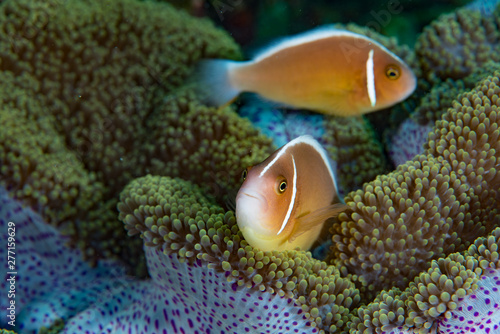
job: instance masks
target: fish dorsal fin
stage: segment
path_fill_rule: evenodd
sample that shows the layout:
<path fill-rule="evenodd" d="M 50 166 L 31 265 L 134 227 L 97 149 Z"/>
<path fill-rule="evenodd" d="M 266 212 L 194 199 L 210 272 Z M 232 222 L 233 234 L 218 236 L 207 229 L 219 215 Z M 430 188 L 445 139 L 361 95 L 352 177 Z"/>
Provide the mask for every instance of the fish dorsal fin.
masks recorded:
<path fill-rule="evenodd" d="M 335 203 L 300 216 L 296 218 L 294 228 L 288 240 L 289 242 L 293 242 L 297 237 L 310 230 L 314 227 L 323 224 L 328 218 L 332 218 L 338 216 L 341 212 L 345 211 L 348 207 L 347 205 L 340 203 Z"/>
<path fill-rule="evenodd" d="M 258 51 L 253 56 L 253 61 L 256 62 L 272 55 L 279 51 L 283 50 L 287 48 L 318 40 L 335 36 L 350 36 L 368 39 L 367 37 L 353 32 L 336 28 L 332 25 L 324 25 L 303 33 L 282 38 Z"/>

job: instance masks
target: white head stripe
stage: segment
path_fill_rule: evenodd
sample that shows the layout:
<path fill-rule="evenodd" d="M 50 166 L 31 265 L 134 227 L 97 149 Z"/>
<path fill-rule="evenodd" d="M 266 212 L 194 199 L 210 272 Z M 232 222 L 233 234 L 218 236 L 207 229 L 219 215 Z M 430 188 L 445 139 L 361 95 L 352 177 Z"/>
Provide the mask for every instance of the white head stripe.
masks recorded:
<path fill-rule="evenodd" d="M 291 155 L 293 164 L 293 175 L 292 194 L 291 201 L 289 205 L 287 213 L 283 221 L 280 229 L 277 234 L 279 235 L 283 230 L 287 224 L 289 220 L 294 207 L 295 203 L 297 188 L 296 182 L 297 180 L 297 174 L 295 161 L 293 155 Z"/>
<path fill-rule="evenodd" d="M 371 103 L 371 107 L 375 106 L 376 102 L 375 77 L 374 79 L 374 66 L 373 57 L 374 51 L 372 48 L 369 52 L 369 56 L 367 61 L 366 64 L 367 86 L 368 95 Z"/>
<path fill-rule="evenodd" d="M 273 160 L 267 165 L 263 169 L 259 175 L 259 177 L 262 177 L 272 166 L 286 151 L 286 146 L 287 146 L 291 143 L 288 143 L 281 149 Z"/>
<path fill-rule="evenodd" d="M 287 149 L 292 147 L 297 144 L 304 143 L 314 148 L 320 155 L 328 169 L 331 178 L 336 185 L 335 177 L 331 168 L 328 156 L 323 148 L 312 136 L 308 135 L 302 135 L 292 140 L 282 147 L 276 156 L 269 164 L 265 166 L 259 175 L 259 178 L 263 176 L 281 156 L 286 153 Z"/>

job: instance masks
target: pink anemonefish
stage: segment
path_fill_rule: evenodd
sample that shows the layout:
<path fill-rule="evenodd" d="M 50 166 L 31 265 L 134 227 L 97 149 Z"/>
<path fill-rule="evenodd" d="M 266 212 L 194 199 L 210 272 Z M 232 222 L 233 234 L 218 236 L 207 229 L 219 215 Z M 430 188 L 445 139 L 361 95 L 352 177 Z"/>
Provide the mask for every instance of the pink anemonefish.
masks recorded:
<path fill-rule="evenodd" d="M 242 92 L 254 92 L 267 99 L 297 108 L 302 108 L 340 116 L 354 116 L 389 107 L 407 98 L 416 88 L 416 77 L 410 68 L 397 56 L 379 43 L 365 36 L 351 32 L 337 29 L 330 26 L 318 28 L 281 41 L 265 50 L 254 59 L 242 62 L 218 59 L 201 61 L 195 73 L 195 79 L 205 91 L 210 104 L 218 106 L 230 103 Z"/>
<path fill-rule="evenodd" d="M 251 245 L 265 251 L 293 249 L 298 246 L 305 250 L 309 249 L 318 238 L 326 219 L 333 217 L 345 210 L 346 206 L 339 203 L 335 178 L 326 153 L 319 143 L 309 135 L 298 137 L 279 149 L 261 163 L 243 171 L 243 176 L 244 181 L 236 197 L 236 217 L 237 223 L 245 239 Z"/>

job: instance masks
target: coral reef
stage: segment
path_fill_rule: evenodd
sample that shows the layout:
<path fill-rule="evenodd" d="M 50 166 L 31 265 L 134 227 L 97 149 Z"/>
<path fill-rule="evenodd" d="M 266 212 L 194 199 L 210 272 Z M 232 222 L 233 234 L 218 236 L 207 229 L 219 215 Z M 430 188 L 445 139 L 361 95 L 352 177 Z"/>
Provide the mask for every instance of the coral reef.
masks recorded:
<path fill-rule="evenodd" d="M 303 318 L 310 326 L 333 332 L 339 331 L 350 318 L 350 309 L 358 303 L 359 294 L 350 280 L 342 278 L 336 268 L 318 260 L 312 258 L 310 253 L 302 251 L 272 252 L 263 252 L 250 247 L 243 238 L 237 227 L 233 211 L 225 212 L 203 195 L 199 188 L 179 179 L 164 177 L 145 176 L 130 183 L 123 192 L 119 206 L 120 216 L 130 234 L 140 234 L 146 246 L 161 251 L 167 255 L 174 255 L 182 261 L 194 266 L 200 261 L 215 273 L 225 276 L 236 287 L 246 288 L 256 299 L 263 292 L 277 295 L 303 311 Z"/>
<path fill-rule="evenodd" d="M 345 194 L 348 192 L 359 189 L 364 183 L 372 180 L 378 175 L 388 171 L 388 166 L 381 143 L 378 141 L 371 125 L 366 119 L 354 117 L 349 118 L 329 116 L 325 118 L 324 124 L 325 132 L 323 136 L 324 145 L 336 167 L 337 173 L 337 181 L 340 193 Z"/>
<path fill-rule="evenodd" d="M 224 322 L 226 331 L 245 332 L 245 328 L 260 329 L 267 326 L 268 332 L 283 331 L 318 332 L 313 327 L 307 327 L 301 306 L 290 305 L 290 300 L 266 292 L 257 297 L 250 296 L 245 289 L 238 289 L 222 275 L 215 273 L 199 260 L 189 266 L 179 261 L 177 256 L 169 256 L 156 249 L 147 247 L 148 265 L 152 274 L 152 279 L 141 281 L 124 276 L 123 268 L 112 262 L 101 263 L 100 267 L 92 268 L 82 260 L 80 251 L 64 247 L 65 238 L 53 227 L 45 223 L 40 216 L 30 209 L 23 208 L 20 203 L 10 198 L 4 189 L 0 189 L 1 216 L 17 222 L 18 274 L 16 302 L 17 311 L 16 328 L 23 333 L 42 332 L 64 333 L 99 332 L 103 330 L 114 332 L 127 332 L 132 329 L 147 332 L 156 332 L 160 329 L 168 331 L 203 332 L 220 328 Z M 0 264 L 5 267 L 7 259 L 6 253 L 1 253 Z M 0 228 L 7 229 L 7 220 L 0 219 Z M 2 281 L 2 288 L 6 288 L 7 282 Z M 0 325 L 4 325 L 5 318 L 1 318 Z M 2 309 L 7 300 L 2 298 Z M 182 304 L 183 312 L 177 312 Z M 232 314 L 225 309 L 234 309 Z M 249 313 L 240 313 L 245 308 Z M 0 240 L 5 241 L 3 233 Z M 267 307 L 267 313 L 262 312 Z M 155 319 L 150 322 L 146 319 Z"/>
<path fill-rule="evenodd" d="M 409 118 L 402 123 L 397 130 L 397 132 L 390 138 L 390 142 L 388 145 L 388 154 L 395 167 L 403 164 L 407 161 L 412 159 L 417 155 L 423 153 L 424 149 L 424 145 L 427 141 L 428 133 L 434 128 L 429 125 L 421 125 L 415 122 L 413 119 Z"/>
<path fill-rule="evenodd" d="M 419 275 L 402 294 L 397 288 L 381 292 L 371 304 L 359 306 L 359 293 L 352 283 L 333 267 L 312 258 L 308 253 L 293 251 L 285 253 L 252 251 L 239 236 L 232 212 L 226 212 L 205 197 L 199 187 L 179 179 L 147 176 L 132 182 L 122 194 L 121 215 L 127 225 L 144 230 L 140 234 L 150 246 L 145 246 L 151 279 L 137 280 L 123 276 L 123 269 L 112 263 L 93 269 L 83 262 L 78 250 L 67 249 L 63 244 L 65 238 L 30 209 L 20 208 L 20 203 L 9 198 L 5 190 L 1 191 L 2 216 L 18 222 L 19 231 L 24 231 L 18 242 L 20 248 L 28 250 L 19 254 L 19 277 L 30 273 L 35 263 L 43 261 L 44 275 L 62 277 L 64 281 L 39 278 L 46 283 L 41 294 L 26 294 L 27 299 L 18 317 L 19 328 L 24 333 L 45 326 L 40 332 L 79 333 L 83 329 L 93 332 L 104 330 L 124 332 L 140 330 L 146 333 L 161 330 L 187 332 L 205 332 L 220 328 L 230 332 L 258 331 L 265 333 L 281 332 L 314 333 L 320 332 L 361 333 L 367 329 L 374 333 L 389 332 L 408 333 L 419 324 L 421 329 L 429 327 L 432 321 L 443 329 L 472 317 L 485 328 L 497 326 L 489 312 L 496 307 L 494 303 L 487 304 L 487 299 L 499 300 L 500 292 L 490 284 L 498 279 L 491 269 L 500 266 L 498 251 L 500 228 L 495 229 L 489 236 L 478 238 L 463 255 L 455 253 L 433 262 L 429 270 Z M 40 280 L 23 280 L 20 290 L 29 292 L 40 288 Z M 478 313 L 468 311 L 469 299 L 481 299 L 489 308 L 477 308 Z M 7 221 L 2 219 L 0 225 L 4 228 Z M 158 239 L 157 234 L 166 234 Z M 441 315 L 448 312 L 449 318 Z"/>
<path fill-rule="evenodd" d="M 462 79 L 453 80 L 449 78 L 448 79 L 432 86 L 427 93 L 420 98 L 418 106 L 415 107 L 410 117 L 421 125 L 432 125 L 452 106 L 452 102 L 456 99 L 458 95 L 473 88 L 477 81 L 473 82 L 471 85 L 466 87 L 466 83 Z"/>
<path fill-rule="evenodd" d="M 433 125 L 452 105 L 454 100 L 461 100 L 460 94 L 468 93 L 476 84 L 490 75 L 495 75 L 500 69 L 500 63 L 489 61 L 480 67 L 475 68 L 471 74 L 461 79 L 454 80 L 449 78 L 443 81 L 437 81 L 429 88 L 427 93 L 419 98 L 419 105 L 414 107 L 410 117 L 422 125 Z"/>
<path fill-rule="evenodd" d="M 151 169 L 160 175 L 166 171 L 173 174 L 175 168 L 206 184 L 224 182 L 234 187 L 241 168 L 252 160 L 246 156 L 257 156 L 271 145 L 266 139 L 259 139 L 254 129 L 228 111 L 217 111 L 188 103 L 185 97 L 175 95 L 177 88 L 191 70 L 191 66 L 201 57 L 239 57 L 238 48 L 225 32 L 217 29 L 207 20 L 194 19 L 166 4 L 128 0 L 102 2 L 98 1 L 21 1 L 4 1 L 0 8 L 0 43 L 7 46 L 0 51 L 0 74 L 2 78 L 1 119 L 5 130 L 0 135 L 0 182 L 24 202 L 42 214 L 46 220 L 62 228 L 92 261 L 102 258 L 119 257 L 144 274 L 140 240 L 128 240 L 115 213 L 118 193 L 129 180 Z M 223 170 L 219 165 L 209 166 L 202 172 L 183 158 L 194 151 L 164 150 L 164 154 L 158 152 L 183 123 L 186 140 L 197 150 L 206 146 L 210 132 L 214 132 L 212 155 L 233 158 L 224 162 L 233 164 Z M 251 149 L 234 141 L 245 138 L 263 149 L 253 147 L 254 155 L 249 154 Z M 176 113 L 186 118 L 174 120 L 161 114 Z M 178 103 L 162 101 L 167 94 L 178 99 Z M 204 122 L 201 133 L 198 125 L 190 123 L 194 118 Z"/>
<path fill-rule="evenodd" d="M 413 333 L 467 331 L 471 327 L 492 333 L 498 330 L 499 278 L 500 206 L 499 184 L 500 88 L 498 64 L 486 62 L 485 54 L 498 51 L 498 15 L 484 17 L 464 9 L 435 21 L 418 40 L 418 60 L 412 50 L 364 28 L 348 25 L 347 29 L 372 36 L 407 61 L 424 80 L 419 80 L 420 93 L 394 110 L 404 111 L 389 121 L 387 110 L 369 119 L 398 123 L 414 110 L 413 121 L 429 126 L 437 119 L 422 153 L 385 175 L 387 164 L 374 130 L 366 119 L 329 117 L 310 119 L 290 113 L 291 126 L 309 124 L 337 163 L 340 185 L 349 193 L 345 199 L 349 209 L 331 224 L 333 249 L 324 262 L 303 251 L 263 252 L 248 245 L 239 231 L 233 213 L 222 206 L 239 183 L 240 169 L 264 159 L 273 150 L 271 142 L 229 108 L 216 109 L 203 106 L 189 88 L 180 84 L 200 57 L 241 57 L 238 48 L 230 38 L 207 21 L 195 19 L 162 3 L 132 1 L 60 0 L 38 1 L 0 1 L 0 61 L 0 229 L 10 221 L 16 221 L 19 274 L 16 300 L 18 311 L 16 331 L 22 332 L 61 333 L 100 332 L 212 332 L 217 329 L 230 332 L 379 333 Z M 149 273 L 149 279 L 125 276 L 131 265 L 136 273 Z M 0 265 L 5 268 L 5 247 L 0 250 Z M 83 258 L 97 260 L 93 269 Z M 277 138 L 285 141 L 281 127 Z M 411 148 L 396 137 L 397 144 Z M 4 292 L 7 288 L 5 279 L 0 285 Z"/>
<path fill-rule="evenodd" d="M 125 276 L 123 267 L 112 261 L 101 261 L 99 267 L 93 268 L 84 262 L 80 251 L 68 248 L 63 244 L 68 239 L 29 208 L 23 208 L 19 202 L 10 198 L 6 190 L 0 187 L 0 215 L 0 227 L 6 231 L 8 220 L 16 222 L 17 269 L 16 296 L 16 329 L 23 333 L 60 333 L 99 332 L 103 330 L 114 332 L 127 332 L 132 329 L 151 333 L 159 330 L 193 332 L 203 332 L 223 328 L 228 331 L 242 332 L 253 330 L 272 333 L 277 331 L 284 332 L 314 333 L 318 330 L 310 326 L 301 305 L 295 305 L 291 299 L 268 292 L 254 293 L 249 289 L 227 281 L 224 272 L 214 272 L 205 260 L 186 261 L 178 254 L 165 255 L 158 247 L 145 247 L 152 279 L 139 280 Z M 2 247 L 0 262 L 3 268 L 7 265 L 6 249 Z M 178 183 L 190 195 L 191 186 L 188 182 L 171 180 Z M 280 263 L 281 256 L 271 258 L 261 257 L 262 262 Z M 307 290 L 315 291 L 315 286 L 310 287 L 305 281 L 301 286 Z M 338 289 L 353 287 L 340 281 Z M 2 297 L 2 308 L 6 307 L 8 300 Z M 284 271 L 277 270 L 272 272 L 280 277 Z M 6 242 L 6 234 L 1 234 L 0 241 Z M 5 279 L 1 284 L 2 289 L 7 289 Z M 5 325 L 5 318 L 1 318 L 0 326 Z M 276 267 L 284 268 L 289 261 Z M 198 197 L 199 203 L 204 203 L 203 197 Z M 337 304 L 349 304 L 348 300 Z"/>
<path fill-rule="evenodd" d="M 415 325 L 418 329 L 422 327 L 428 329 L 432 326 L 434 320 L 449 311 L 456 309 L 461 300 L 467 295 L 477 288 L 477 284 L 478 279 L 482 273 L 482 269 L 478 267 L 478 262 L 469 257 L 454 253 L 445 258 L 441 258 L 431 263 L 431 268 L 426 272 L 420 273 L 418 277 L 409 285 L 408 290 L 409 294 L 406 304 L 409 310 L 408 316 L 405 320 L 405 325 Z"/>
<path fill-rule="evenodd" d="M 430 79 L 436 76 L 442 79 L 450 78 L 455 79 L 463 78 L 488 61 L 499 61 L 498 55 L 500 50 L 500 32 L 498 15 L 484 16 L 477 10 L 464 8 L 449 14 L 443 15 L 426 27 L 418 39 L 415 48 L 425 78 Z"/>
<path fill-rule="evenodd" d="M 448 111 L 430 134 L 425 152 L 391 173 L 380 176 L 374 181 L 364 185 L 363 189 L 347 195 L 345 200 L 350 209 L 339 216 L 340 224 L 334 226 L 334 254 L 349 271 L 356 276 L 363 290 L 376 291 L 393 286 L 404 288 L 415 275 L 429 267 L 430 261 L 467 248 L 477 238 L 490 231 L 500 223 L 498 188 L 499 123 L 498 112 L 500 87 L 496 76 L 491 76 L 477 84 L 475 89 L 462 96 L 462 101 L 454 101 L 454 107 Z"/>
<path fill-rule="evenodd" d="M 392 108 L 388 123 L 387 117 L 379 116 L 383 120 L 377 120 L 377 114 L 367 116 L 376 123 L 377 128 L 384 129 L 383 139 L 386 146 L 391 146 L 391 139 L 398 128 L 402 127 L 401 123 L 409 116 L 422 125 L 432 125 L 452 106 L 452 102 L 456 99 L 460 99 L 459 95 L 465 93 L 474 87 L 477 82 L 499 70 L 498 64 L 494 50 L 500 49 L 500 31 L 497 11 L 491 11 L 487 16 L 474 6 L 470 6 L 442 16 L 427 26 L 419 37 L 415 47 L 417 57 L 412 57 L 408 60 L 416 72 L 419 78 L 416 92 L 408 99 Z M 481 6 L 486 4 L 482 1 Z"/>
<path fill-rule="evenodd" d="M 429 266 L 430 259 L 441 257 L 459 248 L 462 244 L 461 233 L 466 231 L 477 236 L 479 228 L 474 226 L 473 217 L 465 217 L 471 199 L 467 197 L 465 182 L 452 172 L 451 166 L 440 162 L 432 156 L 420 155 L 412 161 L 400 166 L 395 172 L 380 176 L 375 181 L 365 184 L 362 190 L 348 194 L 344 199 L 350 210 L 339 216 L 340 224 L 334 226 L 334 253 L 350 271 L 357 276 L 363 287 L 370 291 L 375 291 L 395 285 L 403 289 L 414 276 Z M 448 210 L 437 210 L 439 206 L 448 207 Z M 466 222 L 459 223 L 460 219 Z"/>
<path fill-rule="evenodd" d="M 84 216 L 86 211 L 102 199 L 104 188 L 93 173 L 89 173 L 73 152 L 67 149 L 64 140 L 54 128 L 55 116 L 42 114 L 43 106 L 37 99 L 29 98 L 36 93 L 19 87 L 33 85 L 33 90 L 37 90 L 38 86 L 36 81 L 26 75 L 15 77 L 11 72 L 0 72 L 1 81 L 0 98 L 0 120 L 3 128 L 0 134 L 0 142 L 1 182 L 6 185 L 13 195 L 33 207 L 49 221 L 55 224 L 61 224 L 71 219 Z M 61 172 L 60 166 L 65 164 L 66 170 Z"/>
<path fill-rule="evenodd" d="M 499 267 L 498 247 L 500 229 L 494 230 L 489 236 L 485 236 L 492 227 L 481 225 L 467 233 L 481 235 L 477 238 L 465 235 L 461 241 L 449 220 L 434 215 L 438 228 L 423 225 L 428 232 L 430 243 L 439 239 L 439 226 L 447 227 L 452 241 L 443 238 L 440 254 L 430 259 L 415 278 L 408 276 L 409 285 L 402 292 L 397 287 L 383 291 L 366 305 L 360 305 L 360 293 L 354 284 L 366 282 L 345 265 L 329 265 L 311 257 L 310 253 L 299 251 L 277 252 L 262 252 L 247 245 L 238 231 L 233 212 L 226 212 L 198 186 L 180 179 L 156 176 L 145 176 L 131 182 L 122 193 L 119 207 L 120 215 L 130 235 L 139 234 L 144 242 L 151 276 L 149 280 L 126 280 L 119 274 L 108 279 L 94 280 L 94 285 L 79 284 L 77 289 L 55 290 L 43 295 L 43 301 L 31 302 L 22 314 L 35 315 L 35 323 L 42 321 L 48 326 L 61 326 L 61 318 L 34 313 L 37 308 L 65 311 L 63 334 L 77 332 L 82 328 L 127 331 L 132 328 L 140 328 L 149 333 L 157 328 L 207 331 L 214 328 L 239 331 L 252 330 L 268 331 L 331 332 L 358 333 L 367 330 L 377 333 L 384 330 L 397 332 L 426 331 L 437 326 L 444 328 L 460 320 L 468 298 L 483 298 L 492 285 L 480 282 L 494 280 L 487 269 Z M 420 178 L 421 188 L 405 214 L 419 213 L 417 205 L 433 205 L 427 210 L 431 213 L 437 197 L 450 214 L 460 216 L 462 207 L 473 208 L 480 214 L 481 205 L 490 203 L 485 195 L 475 203 L 460 204 L 477 180 L 470 172 L 457 179 L 452 166 L 440 155 L 428 155 L 421 156 L 386 177 L 405 169 L 400 182 L 410 183 L 413 174 Z M 441 133 L 449 141 L 454 139 L 443 130 L 452 127 L 451 122 L 468 121 L 469 127 L 480 133 L 472 124 L 477 123 L 470 114 L 492 121 L 497 107 L 488 105 L 498 92 L 498 78 L 490 77 L 481 83 L 461 101 L 465 105 L 476 102 L 463 112 L 451 111 L 433 132 L 433 141 L 439 143 Z M 423 233 L 416 232 L 406 238 L 407 245 L 422 240 Z M 482 324 L 491 319 L 487 313 L 482 313 L 476 317 Z M 488 181 L 495 185 L 495 170 L 489 170 Z M 435 194 L 428 202 L 420 201 L 419 193 L 424 195 Z M 68 300 L 83 306 L 76 310 L 68 307 Z M 426 259 L 424 254 L 413 252 L 415 260 Z M 468 250 L 463 247 L 466 238 L 472 240 Z M 22 315 L 23 323 L 32 322 L 32 318 Z M 498 124 L 491 122 L 487 133 Z M 247 308 L 249 303 L 255 305 L 253 312 Z M 477 158 L 479 168 L 487 167 Z M 365 187 L 367 198 L 371 201 L 369 189 Z M 465 186 L 466 177 L 470 179 L 471 185 Z M 453 188 L 442 187 L 446 183 L 451 184 Z M 425 250 L 427 245 L 420 244 L 420 249 Z M 247 312 L 241 312 L 244 302 Z M 377 260 L 382 264 L 385 255 Z M 425 193 L 423 185 L 431 189 Z M 41 250 L 52 245 L 35 248 Z M 230 309 L 240 310 L 231 314 Z M 491 219 L 497 219 L 493 211 Z M 55 257 L 56 263 L 64 263 Z M 60 256 L 66 252 L 56 251 Z M 389 287 L 391 282 L 382 282 Z M 401 266 L 401 272 L 408 268 Z"/>
<path fill-rule="evenodd" d="M 264 160 L 273 150 L 271 141 L 254 129 L 248 120 L 241 119 L 231 108 L 218 109 L 207 107 L 199 102 L 192 91 L 180 89 L 167 97 L 163 105 L 159 106 L 157 112 L 148 119 L 147 125 L 150 129 L 149 138 L 154 145 L 145 148 L 150 158 L 148 172 L 153 174 L 180 177 L 198 184 L 204 188 L 206 192 L 220 201 L 228 200 L 227 195 L 235 193 L 241 182 L 241 173 L 243 169 Z"/>
<path fill-rule="evenodd" d="M 391 109 L 389 126 L 385 129 L 383 138 L 388 154 L 395 166 L 397 166 L 412 158 L 416 155 L 423 152 L 423 145 L 427 139 L 427 135 L 436 121 L 440 120 L 449 108 L 453 107 L 453 101 L 462 99 L 462 95 L 474 88 L 476 84 L 490 75 L 500 75 L 500 63 L 490 61 L 479 67 L 475 68 L 473 72 L 464 78 L 454 80 L 450 78 L 443 80 L 436 79 L 433 84 L 424 80 L 420 81 L 419 88 L 412 98 Z"/>
<path fill-rule="evenodd" d="M 496 58 L 489 53 L 498 47 L 500 33 L 497 12 L 493 11 L 486 15 L 473 6 L 442 16 L 430 24 L 420 36 L 415 46 L 417 57 L 410 57 L 410 63 L 419 77 L 416 91 L 410 98 L 390 109 L 390 116 L 374 114 L 368 116 L 377 128 L 384 129 L 383 142 L 392 151 L 393 143 L 392 139 L 397 131 L 406 127 L 403 123 L 409 116 L 421 126 L 432 126 L 452 106 L 452 102 L 456 99 L 461 100 L 460 95 L 475 87 L 476 83 L 499 70 L 499 66 Z M 421 137 L 417 132 L 417 140 Z M 481 2 L 481 6 L 486 4 Z"/>
<path fill-rule="evenodd" d="M 460 332 L 470 329 L 472 325 L 485 333 L 493 333 L 500 327 L 500 323 L 496 315 L 500 298 L 498 269 L 499 263 L 498 249 L 500 240 L 500 228 L 495 228 L 489 236 L 477 238 L 473 245 L 461 254 L 455 252 L 444 258 L 433 260 L 427 272 L 423 272 L 402 292 L 397 288 L 393 288 L 389 291 L 381 291 L 377 297 L 369 304 L 361 307 L 357 310 L 358 318 L 354 318 L 351 324 L 351 334 L 369 330 L 374 333 L 391 332 L 412 332 L 412 328 L 417 332 L 433 332 L 430 330 L 446 333 Z"/>

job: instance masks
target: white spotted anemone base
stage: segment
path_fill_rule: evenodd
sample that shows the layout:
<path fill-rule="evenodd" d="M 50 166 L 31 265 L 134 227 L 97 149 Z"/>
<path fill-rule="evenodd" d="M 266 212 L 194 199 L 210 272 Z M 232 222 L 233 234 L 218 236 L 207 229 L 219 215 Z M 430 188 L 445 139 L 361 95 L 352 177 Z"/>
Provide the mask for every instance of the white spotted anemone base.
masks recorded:
<path fill-rule="evenodd" d="M 159 250 L 145 246 L 151 280 L 123 282 L 112 294 L 107 293 L 103 298 L 70 320 L 62 333 L 121 333 L 144 334 L 206 334 L 280 333 L 318 333 L 318 328 L 310 327 L 300 307 L 295 306 L 291 300 L 260 291 L 251 291 L 245 288 L 236 288 L 235 284 L 228 282 L 224 274 L 218 274 L 201 261 L 193 263 L 179 262 L 177 255 L 166 255 Z"/>
<path fill-rule="evenodd" d="M 486 269 L 477 285 L 479 286 L 473 293 L 467 296 L 460 301 L 460 306 L 454 311 L 449 319 L 443 319 L 438 321 L 439 333 L 448 334 L 471 333 L 491 334 L 500 333 L 500 269 Z"/>
<path fill-rule="evenodd" d="M 270 293 L 251 290 L 228 281 L 224 274 L 217 273 L 200 260 L 190 264 L 180 263 L 175 255 L 165 255 L 161 251 L 149 247 L 145 247 L 149 271 L 154 282 L 158 284 L 155 297 L 156 301 L 146 303 L 139 317 L 149 317 L 159 319 L 159 328 L 169 328 L 164 333 L 295 333 L 317 333 L 319 329 L 310 327 L 300 307 L 294 305 L 291 299 L 279 297 Z"/>

